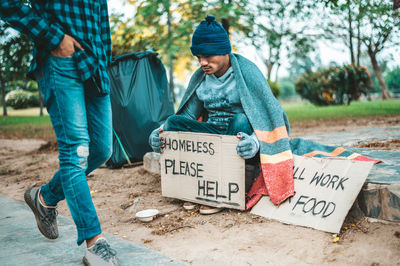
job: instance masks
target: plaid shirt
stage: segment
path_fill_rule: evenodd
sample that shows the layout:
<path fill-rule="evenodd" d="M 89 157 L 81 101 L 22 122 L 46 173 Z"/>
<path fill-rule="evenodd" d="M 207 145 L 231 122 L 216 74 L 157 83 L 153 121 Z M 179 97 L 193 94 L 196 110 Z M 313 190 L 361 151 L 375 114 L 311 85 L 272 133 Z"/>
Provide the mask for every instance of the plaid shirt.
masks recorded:
<path fill-rule="evenodd" d="M 81 44 L 84 50 L 77 49 L 73 56 L 79 74 L 83 83 L 95 74 L 100 80 L 103 93 L 109 93 L 109 79 L 106 69 L 111 61 L 111 40 L 108 13 L 107 0 L 80 0 L 76 1 L 54 0 L 49 1 L 43 0 L 30 0 L 30 6 L 22 4 L 20 0 L 0 0 L 0 18 L 7 22 L 13 27 L 23 33 L 28 35 L 35 43 L 35 47 L 33 51 L 33 59 L 28 74 L 29 77 L 34 78 L 41 74 L 41 67 L 52 50 L 56 48 L 62 42 L 65 33 L 72 36 Z"/>

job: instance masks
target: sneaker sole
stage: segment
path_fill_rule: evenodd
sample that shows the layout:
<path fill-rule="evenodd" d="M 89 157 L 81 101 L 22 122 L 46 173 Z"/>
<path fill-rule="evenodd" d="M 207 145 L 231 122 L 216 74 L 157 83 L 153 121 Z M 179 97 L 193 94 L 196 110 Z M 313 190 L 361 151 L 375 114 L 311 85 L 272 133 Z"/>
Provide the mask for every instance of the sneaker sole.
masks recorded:
<path fill-rule="evenodd" d="M 190 210 L 194 210 L 196 206 L 196 204 L 188 202 L 185 202 L 183 205 L 183 207 L 184 209 L 189 211 Z"/>
<path fill-rule="evenodd" d="M 200 208 L 199 213 L 205 215 L 215 214 L 220 212 L 224 209 L 222 208 L 213 208 L 211 209 L 201 209 Z"/>
<path fill-rule="evenodd" d="M 90 264 L 86 257 L 83 257 L 82 261 L 84 265 L 89 266 L 90 266 Z"/>
<path fill-rule="evenodd" d="M 56 237 L 47 234 L 42 228 L 40 224 L 40 221 L 38 217 L 38 214 L 31 199 L 30 194 L 31 189 L 25 191 L 24 195 L 24 199 L 27 204 L 30 208 L 34 214 L 37 224 L 37 226 L 39 230 L 46 238 L 50 239 L 54 239 L 58 238 L 58 236 L 54 236 Z"/>
<path fill-rule="evenodd" d="M 82 260 L 82 263 L 87 266 L 92 266 L 92 264 L 90 264 L 90 263 L 86 257 L 84 256 Z M 119 264 L 120 263 L 116 264 L 119 265 Z M 93 265 L 95 265 L 94 263 Z"/>

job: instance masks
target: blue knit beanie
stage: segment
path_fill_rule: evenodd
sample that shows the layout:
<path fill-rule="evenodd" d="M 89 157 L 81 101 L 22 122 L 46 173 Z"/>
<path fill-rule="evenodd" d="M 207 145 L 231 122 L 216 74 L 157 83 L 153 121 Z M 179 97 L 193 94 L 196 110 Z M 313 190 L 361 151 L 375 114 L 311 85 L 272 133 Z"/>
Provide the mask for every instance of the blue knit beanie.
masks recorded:
<path fill-rule="evenodd" d="M 225 30 L 222 25 L 215 21 L 215 16 L 207 16 L 205 20 L 202 21 L 196 29 L 193 35 L 192 40 L 192 45 L 190 48 L 193 55 L 195 56 L 199 54 L 204 55 L 222 55 L 231 53 L 231 46 L 229 38 Z"/>

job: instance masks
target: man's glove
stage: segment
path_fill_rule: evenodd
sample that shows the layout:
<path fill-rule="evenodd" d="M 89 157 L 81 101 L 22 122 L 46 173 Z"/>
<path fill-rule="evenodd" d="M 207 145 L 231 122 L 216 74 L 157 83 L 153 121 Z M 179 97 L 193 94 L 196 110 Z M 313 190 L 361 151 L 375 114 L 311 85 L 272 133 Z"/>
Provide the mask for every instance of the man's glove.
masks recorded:
<path fill-rule="evenodd" d="M 237 145 L 236 149 L 239 156 L 240 156 L 245 159 L 249 159 L 254 157 L 257 153 L 259 150 L 259 142 L 254 132 L 251 136 L 250 136 L 245 133 L 239 131 L 238 136 L 241 140 Z"/>
<path fill-rule="evenodd" d="M 160 153 L 162 152 L 162 148 L 163 142 L 161 138 L 159 137 L 159 133 L 163 131 L 163 129 L 164 128 L 160 127 L 152 131 L 152 132 L 149 137 L 149 144 L 152 148 L 154 152 Z"/>

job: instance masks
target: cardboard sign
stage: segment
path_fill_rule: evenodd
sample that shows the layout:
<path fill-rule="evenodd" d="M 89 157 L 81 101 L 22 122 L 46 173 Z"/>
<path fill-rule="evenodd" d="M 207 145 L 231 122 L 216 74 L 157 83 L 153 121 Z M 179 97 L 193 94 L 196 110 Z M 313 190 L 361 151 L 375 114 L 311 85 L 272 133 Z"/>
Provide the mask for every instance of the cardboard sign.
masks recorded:
<path fill-rule="evenodd" d="M 166 145 L 163 152 L 160 157 L 161 175 L 162 195 L 166 197 L 170 197 L 217 207 L 224 207 L 245 210 L 245 166 L 244 160 L 236 153 L 236 146 L 239 140 L 236 136 L 181 132 L 175 132 L 169 131 L 159 134 L 165 139 Z"/>
<path fill-rule="evenodd" d="M 251 213 L 265 217 L 278 220 L 287 223 L 315 228 L 316 229 L 334 233 L 339 233 L 342 224 L 348 212 L 361 189 L 372 167 L 373 162 L 368 162 L 352 161 L 340 158 L 314 158 L 294 156 L 294 174 L 295 196 L 287 200 L 278 207 L 274 206 L 268 197 L 263 197 L 253 208 Z"/>

